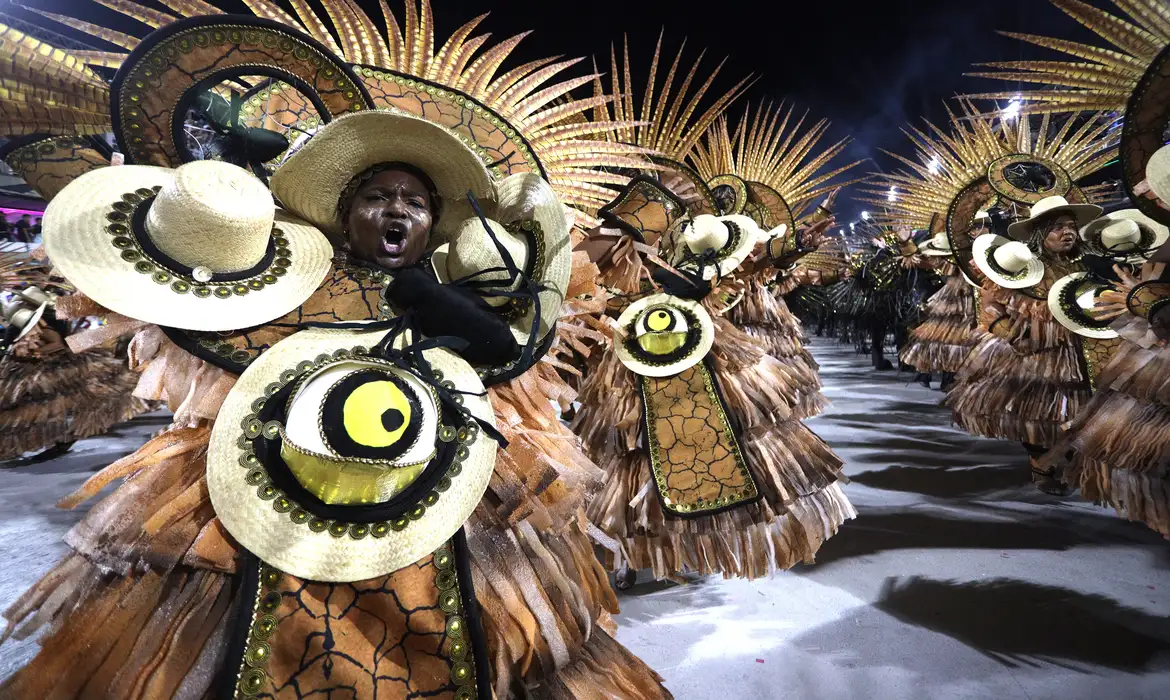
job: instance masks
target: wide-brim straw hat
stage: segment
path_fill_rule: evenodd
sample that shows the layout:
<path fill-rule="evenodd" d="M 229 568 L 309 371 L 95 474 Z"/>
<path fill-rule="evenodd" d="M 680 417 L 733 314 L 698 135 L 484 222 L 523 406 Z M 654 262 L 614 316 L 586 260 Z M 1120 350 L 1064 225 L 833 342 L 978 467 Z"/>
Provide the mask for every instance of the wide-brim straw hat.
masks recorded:
<path fill-rule="evenodd" d="M 1170 146 L 1163 145 L 1149 159 L 1146 165 L 1146 180 L 1152 193 L 1165 203 L 1170 204 Z"/>
<path fill-rule="evenodd" d="M 481 500 L 493 473 L 497 444 L 469 419 L 457 430 L 450 424 L 438 427 L 438 453 L 410 488 L 385 503 L 357 506 L 329 506 L 331 518 L 321 515 L 322 505 L 295 488 L 281 489 L 281 471 L 268 469 L 274 457 L 259 450 L 281 433 L 282 425 L 262 421 L 269 398 L 284 406 L 283 399 L 305 379 L 331 363 L 371 359 L 367 353 L 385 337 L 386 331 L 325 329 L 302 331 L 274 345 L 250 365 L 227 396 L 212 431 L 207 460 L 207 486 L 216 515 L 235 540 L 266 563 L 303 579 L 332 582 L 352 582 L 384 575 L 415 562 L 436 549 L 456 533 Z M 465 409 L 487 424 L 494 425 L 494 410 L 474 369 L 447 349 L 435 348 L 422 351 L 435 373 L 435 378 L 462 392 Z"/>
<path fill-rule="evenodd" d="M 1131 263 L 1141 263 L 1170 240 L 1170 228 L 1158 222 L 1136 209 L 1126 209 L 1113 212 L 1092 221 L 1081 230 L 1081 239 L 1095 248 L 1094 252 L 1114 258 L 1119 258 Z M 1127 221 L 1135 223 L 1139 230 L 1139 238 L 1130 249 L 1111 249 L 1103 239 L 1107 228 Z"/>
<path fill-rule="evenodd" d="M 549 184 L 537 175 L 525 173 L 508 177 L 498 184 L 498 201 L 489 220 L 489 225 L 514 231 L 528 249 L 526 274 L 529 280 L 541 286 L 536 346 L 554 329 L 568 288 L 572 262 L 570 227 L 564 208 Z M 440 282 L 453 282 L 452 274 L 466 276 L 482 270 L 500 268 L 503 263 L 498 251 L 479 218 L 475 217 L 462 221 L 449 242 L 441 245 L 432 256 L 432 266 Z M 521 345 L 529 342 L 536 314 L 536 305 L 521 298 L 515 303 L 501 306 L 503 310 L 513 309 L 509 321 L 514 336 Z M 494 272 L 488 279 L 499 279 L 502 273 Z"/>
<path fill-rule="evenodd" d="M 22 339 L 34 330 L 44 315 L 48 307 L 48 303 L 42 303 L 35 308 L 25 307 L 17 309 L 9 320 L 11 324 L 21 324 L 21 330 L 12 342 L 14 344 Z"/>
<path fill-rule="evenodd" d="M 349 183 L 357 176 L 373 166 L 395 162 L 406 163 L 424 172 L 432 181 L 441 199 L 441 208 L 430 242 L 432 248 L 443 242 L 471 212 L 466 200 L 469 191 L 486 207 L 495 197 L 492 177 L 482 156 L 451 131 L 438 124 L 400 112 L 378 110 L 353 113 L 340 117 L 321 127 L 280 165 L 271 179 L 272 192 L 285 207 L 330 234 L 339 235 L 345 230 L 338 201 Z"/>
<path fill-rule="evenodd" d="M 933 235 L 919 250 L 923 255 L 930 256 L 949 256 L 953 254 L 949 241 L 945 232 Z"/>
<path fill-rule="evenodd" d="M 1010 238 L 1020 241 L 1027 241 L 1031 236 L 1034 223 L 1041 217 L 1066 213 L 1072 215 L 1075 219 L 1078 230 L 1100 216 L 1103 211 L 1102 207 L 1091 204 L 1071 204 L 1063 196 L 1052 196 L 1040 200 L 1031 207 L 1029 217 L 1009 225 L 1007 232 Z"/>
<path fill-rule="evenodd" d="M 617 322 L 625 334 L 624 339 L 615 340 L 615 349 L 620 362 L 638 375 L 652 377 L 665 377 L 677 374 L 701 362 L 711 349 L 714 339 L 714 325 L 707 311 L 697 302 L 667 294 L 654 294 L 630 304 L 619 317 Z M 652 341 L 662 339 L 665 344 Z"/>
<path fill-rule="evenodd" d="M 703 266 L 702 277 L 707 280 L 730 275 L 743 263 L 766 234 L 762 231 L 754 220 L 747 216 L 737 215 L 716 216 L 707 214 L 700 214 L 689 220 L 683 221 L 673 235 L 670 243 L 673 247 L 671 254 L 672 263 L 679 269 L 698 271 L 700 266 L 694 259 L 703 252 L 694 247 L 703 248 L 703 241 L 710 241 L 709 248 L 715 251 L 713 263 Z"/>
<path fill-rule="evenodd" d="M 138 320 L 193 331 L 220 331 L 253 327 L 281 317 L 308 299 L 327 274 L 333 254 L 331 244 L 316 227 L 276 209 L 270 193 L 254 175 L 236 166 L 216 161 L 197 161 L 172 169 L 153 166 L 121 166 L 101 168 L 85 173 L 66 186 L 49 204 L 43 218 L 45 251 L 59 272 L 80 291 L 107 309 Z"/>
<path fill-rule="evenodd" d="M 1087 279 L 1087 272 L 1077 272 L 1063 277 L 1055 282 L 1050 289 L 1047 298 L 1049 310 L 1061 325 L 1079 335 L 1086 337 L 1100 339 L 1109 339 L 1118 337 L 1118 333 L 1110 327 L 1110 321 L 1093 319 L 1088 313 L 1099 293 L 1111 288 L 1109 284 Z"/>
<path fill-rule="evenodd" d="M 1041 260 L 1028 250 L 1028 256 L 1020 256 L 1021 266 L 1018 270 L 1004 267 L 997 259 L 996 253 L 1006 246 L 1020 246 L 1025 245 L 994 234 L 984 234 L 974 240 L 972 248 L 972 257 L 978 268 L 990 279 L 1003 288 L 1020 289 L 1037 285 L 1044 277 L 1044 266 Z"/>

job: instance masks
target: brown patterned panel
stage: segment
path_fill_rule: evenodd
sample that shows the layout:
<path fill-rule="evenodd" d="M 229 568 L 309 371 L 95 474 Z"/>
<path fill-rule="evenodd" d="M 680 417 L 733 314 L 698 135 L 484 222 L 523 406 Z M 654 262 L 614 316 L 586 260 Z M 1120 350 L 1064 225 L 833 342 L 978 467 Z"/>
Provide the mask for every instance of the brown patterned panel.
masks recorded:
<path fill-rule="evenodd" d="M 1126 193 L 1133 204 L 1142 212 L 1161 223 L 1170 225 L 1170 211 L 1163 208 L 1156 202 L 1134 192 L 1134 187 L 1146 179 L 1146 167 L 1153 154 L 1166 144 L 1166 129 L 1170 124 L 1170 46 L 1166 46 L 1152 62 L 1130 97 L 1126 110 L 1119 152 L 1123 167 Z"/>
<path fill-rule="evenodd" d="M 946 232 L 954 257 L 962 271 L 973 281 L 981 283 L 984 278 L 983 274 L 972 261 L 972 250 L 973 240 L 969 234 L 976 215 L 998 196 L 986 178 L 981 178 L 963 189 L 952 202 L 946 217 Z"/>
<path fill-rule="evenodd" d="M 720 215 L 743 214 L 748 204 L 748 191 L 746 182 L 737 176 L 729 174 L 715 176 L 707 184 L 711 192 Z M 720 193 L 728 193 L 732 196 L 726 201 L 720 202 Z"/>
<path fill-rule="evenodd" d="M 447 545 L 416 563 L 386 576 L 354 583 L 323 583 L 303 580 L 264 566 L 261 573 L 261 586 L 237 685 L 237 697 L 291 700 L 319 697 L 374 698 L 438 698 L 446 700 L 471 700 L 476 697 L 475 672 L 471 638 L 473 627 L 463 613 L 467 604 L 461 593 L 453 546 Z"/>
<path fill-rule="evenodd" d="M 331 323 L 385 319 L 386 312 L 381 295 L 389 280 L 387 276 L 379 272 L 350 265 L 338 260 L 330 273 L 310 298 L 301 306 L 270 324 L 242 330 L 221 333 L 169 330 L 169 337 L 184 348 L 211 362 L 232 372 L 239 373 L 271 346 L 301 329 L 305 323 Z"/>
<path fill-rule="evenodd" d="M 1078 336 L 1081 346 L 1082 356 L 1091 388 L 1095 390 L 1098 376 L 1108 365 L 1117 351 L 1121 347 L 1123 340 L 1118 337 L 1101 339 Z"/>
<path fill-rule="evenodd" d="M 91 170 L 109 165 L 108 159 L 96 150 L 88 139 L 77 137 L 45 137 L 10 150 L 5 156 L 4 161 L 20 176 L 45 200 L 49 201 L 67 185 L 79 176 Z"/>
<path fill-rule="evenodd" d="M 241 105 L 239 116 L 240 123 L 246 126 L 262 128 L 288 134 L 290 142 L 295 141 L 299 133 L 310 133 L 323 122 L 312 103 L 294 87 L 284 82 L 276 80 L 268 80 L 246 94 Z"/>
<path fill-rule="evenodd" d="M 749 206 L 753 204 L 763 208 L 763 217 L 755 219 L 766 231 L 783 224 L 787 225 L 790 232 L 795 230 L 796 226 L 794 217 L 787 203 L 779 192 L 767 185 L 755 182 L 747 182 L 749 197 Z"/>
<path fill-rule="evenodd" d="M 622 230 L 641 241 L 653 246 L 678 221 L 687 215 L 686 207 L 675 195 L 652 178 L 640 175 L 630 181 L 617 198 L 599 210 L 599 216 L 608 225 Z"/>
<path fill-rule="evenodd" d="M 722 510 L 758 499 L 759 495 L 709 371 L 704 363 L 698 363 L 677 375 L 663 378 L 640 377 L 652 473 L 665 510 L 678 516 L 694 516 Z"/>
<path fill-rule="evenodd" d="M 175 120 L 185 119 L 185 114 L 174 113 L 180 101 L 195 90 L 214 86 L 235 76 L 266 76 L 292 83 L 300 81 L 298 89 L 309 93 L 322 120 L 369 107 L 368 97 L 350 69 L 312 39 L 288 27 L 261 19 L 225 16 L 196 18 L 171 23 L 149 35 L 122 65 L 112 87 L 112 115 L 119 144 L 130 163 L 175 167 L 185 160 L 173 137 Z"/>
<path fill-rule="evenodd" d="M 1158 309 L 1170 302 L 1170 282 L 1149 281 L 1139 284 L 1130 292 L 1127 298 L 1127 306 L 1132 314 L 1148 319 Z"/>
<path fill-rule="evenodd" d="M 411 76 L 380 68 L 357 66 L 355 70 L 367 89 L 376 109 L 398 108 L 449 128 L 477 150 L 486 162 L 498 168 L 501 177 L 526 172 L 544 173 L 533 152 L 518 132 L 501 117 L 466 95 Z"/>
<path fill-rule="evenodd" d="M 699 197 L 687 203 L 687 210 L 692 217 L 701 214 L 719 215 L 712 193 L 699 174 L 689 165 L 663 157 L 650 155 L 648 157 L 651 162 L 664 167 L 670 174 L 680 177 L 694 187 L 694 191 L 698 193 Z"/>

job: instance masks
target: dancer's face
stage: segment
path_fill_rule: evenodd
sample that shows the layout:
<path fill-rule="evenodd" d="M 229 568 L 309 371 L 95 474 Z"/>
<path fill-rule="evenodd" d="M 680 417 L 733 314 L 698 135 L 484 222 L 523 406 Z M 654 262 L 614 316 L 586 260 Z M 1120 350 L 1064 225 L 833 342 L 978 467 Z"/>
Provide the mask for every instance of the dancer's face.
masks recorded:
<path fill-rule="evenodd" d="M 352 254 L 361 259 L 392 269 L 417 263 L 424 256 L 434 219 L 433 204 L 426 185 L 417 175 L 403 170 L 390 169 L 376 173 L 356 191 L 350 204 L 346 228 Z"/>
<path fill-rule="evenodd" d="M 1053 221 L 1042 225 L 1046 227 L 1043 242 L 1044 248 L 1049 252 L 1060 255 L 1067 255 L 1075 249 L 1079 241 L 1078 231 L 1076 219 L 1072 216 L 1067 214 L 1062 214 Z"/>

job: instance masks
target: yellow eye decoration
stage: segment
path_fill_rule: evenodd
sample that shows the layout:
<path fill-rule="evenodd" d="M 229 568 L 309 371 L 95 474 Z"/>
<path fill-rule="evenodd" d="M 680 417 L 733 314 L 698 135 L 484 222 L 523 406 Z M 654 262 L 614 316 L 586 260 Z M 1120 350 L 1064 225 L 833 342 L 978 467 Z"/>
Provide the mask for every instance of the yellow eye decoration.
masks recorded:
<path fill-rule="evenodd" d="M 630 305 L 622 314 L 618 322 L 626 332 L 626 339 L 617 345 L 618 358 L 630 369 L 643 376 L 670 376 L 690 367 L 702 360 L 710 349 L 713 341 L 713 327 L 708 313 L 696 302 L 666 294 L 657 294 L 640 300 Z"/>
<path fill-rule="evenodd" d="M 375 380 L 356 386 L 344 400 L 342 406 L 342 423 L 345 434 L 357 444 L 377 448 L 385 448 L 395 444 L 404 436 L 414 411 L 411 401 L 399 386 L 389 380 Z"/>

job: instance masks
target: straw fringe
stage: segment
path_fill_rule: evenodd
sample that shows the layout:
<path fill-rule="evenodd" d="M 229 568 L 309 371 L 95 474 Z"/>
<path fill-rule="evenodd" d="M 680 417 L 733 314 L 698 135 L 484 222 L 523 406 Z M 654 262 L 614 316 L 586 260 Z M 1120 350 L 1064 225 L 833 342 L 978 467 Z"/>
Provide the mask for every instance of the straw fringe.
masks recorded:
<path fill-rule="evenodd" d="M 1170 349 L 1144 346 L 1136 342 L 1128 341 L 1123 343 L 1112 361 L 1098 378 L 1098 391 L 1071 423 L 1066 434 L 1040 462 L 1043 467 L 1055 467 L 1062 471 L 1067 482 L 1080 488 L 1083 497 L 1098 504 L 1112 506 L 1122 518 L 1142 523 L 1170 539 Z M 1123 337 L 1144 336 L 1149 327 L 1144 319 L 1130 317 L 1121 323 Z"/>
<path fill-rule="evenodd" d="M 1062 425 L 1072 419 L 1090 397 L 1089 383 L 1081 371 L 1078 339 L 1052 318 L 1046 303 L 1000 288 L 989 282 L 984 288 L 984 305 L 994 301 L 1003 305 L 1010 319 L 1024 318 L 1028 334 L 1008 341 L 989 333 L 971 352 L 946 400 L 956 423 L 972 434 L 1051 447 L 1059 437 Z M 988 319 L 981 319 L 982 328 Z"/>
<path fill-rule="evenodd" d="M 909 341 L 899 357 L 906 364 L 926 373 L 941 372 L 958 373 L 972 350 L 982 339 L 984 332 L 976 328 L 977 320 L 974 307 L 975 299 L 973 289 L 960 276 L 949 276 L 943 287 L 928 300 L 924 320 L 911 331 Z"/>

